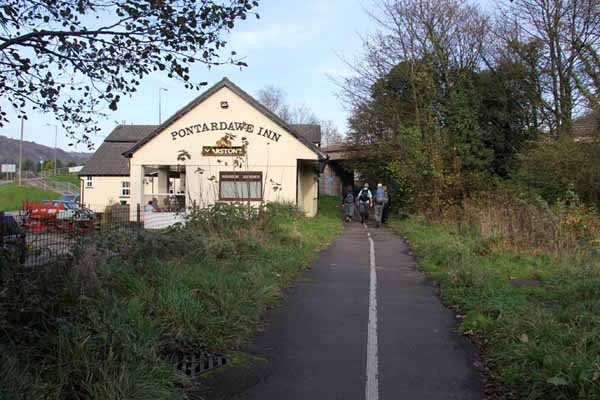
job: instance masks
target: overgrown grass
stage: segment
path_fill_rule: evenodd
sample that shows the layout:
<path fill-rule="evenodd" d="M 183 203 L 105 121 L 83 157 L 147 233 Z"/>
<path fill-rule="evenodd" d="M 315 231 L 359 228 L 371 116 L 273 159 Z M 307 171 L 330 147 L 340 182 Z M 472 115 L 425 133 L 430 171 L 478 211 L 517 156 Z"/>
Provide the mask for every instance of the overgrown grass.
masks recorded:
<path fill-rule="evenodd" d="M 504 243 L 498 234 L 484 238 L 479 232 L 467 230 L 454 224 L 433 222 L 422 217 L 415 217 L 405 221 L 392 221 L 393 227 L 407 235 L 418 257 L 421 268 L 439 284 L 444 301 L 448 304 L 457 306 L 465 316 L 461 327 L 465 333 L 481 335 L 487 342 L 489 350 L 488 359 L 489 365 L 505 384 L 524 399 L 600 399 L 600 270 L 598 257 L 589 251 L 573 265 L 571 257 L 560 258 L 553 252 L 528 252 L 509 245 L 510 241 Z"/>
<path fill-rule="evenodd" d="M 12 211 L 21 209 L 22 205 L 25 200 L 34 201 L 49 199 L 56 199 L 60 197 L 60 194 L 50 191 L 46 191 L 41 189 L 25 186 L 20 187 L 14 183 L 0 185 L 0 211 Z"/>
<path fill-rule="evenodd" d="M 224 351 L 236 349 L 253 337 L 265 310 L 277 303 L 280 292 L 342 228 L 336 199 L 322 199 L 320 215 L 313 219 L 304 218 L 288 205 L 271 205 L 266 211 L 252 212 L 244 216 L 237 207 L 223 207 L 193 218 L 188 227 L 130 237 L 99 238 L 97 248 L 83 255 L 79 264 L 58 266 L 25 276 L 11 268 L 2 269 L 0 297 L 0 355 L 0 399 L 184 399 L 190 382 L 165 361 L 166 353 L 200 348 Z M 209 222 L 219 220 L 223 222 L 220 228 Z"/>

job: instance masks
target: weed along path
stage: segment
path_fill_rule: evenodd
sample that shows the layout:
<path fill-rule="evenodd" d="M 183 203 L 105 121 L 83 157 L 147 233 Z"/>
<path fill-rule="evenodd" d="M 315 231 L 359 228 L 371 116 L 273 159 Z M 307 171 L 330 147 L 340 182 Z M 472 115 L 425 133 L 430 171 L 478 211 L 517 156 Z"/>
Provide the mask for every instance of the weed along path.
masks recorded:
<path fill-rule="evenodd" d="M 334 399 L 353 400 L 416 400 L 483 399 L 483 385 L 478 370 L 474 367 L 476 352 L 467 340 L 455 332 L 457 323 L 452 312 L 441 304 L 432 287 L 418 270 L 406 242 L 387 229 L 368 228 L 356 223 L 345 227 L 344 233 L 321 255 L 312 268 L 288 291 L 283 305 L 273 312 L 265 329 L 247 350 L 253 354 L 268 359 L 271 364 L 271 374 L 236 399 L 243 400 L 330 400 Z"/>

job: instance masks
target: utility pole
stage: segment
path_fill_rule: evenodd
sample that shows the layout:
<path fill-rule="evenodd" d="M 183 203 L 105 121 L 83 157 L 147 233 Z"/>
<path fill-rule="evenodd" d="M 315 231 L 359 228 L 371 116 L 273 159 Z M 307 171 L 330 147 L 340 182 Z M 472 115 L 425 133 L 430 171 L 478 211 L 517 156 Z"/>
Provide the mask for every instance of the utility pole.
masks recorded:
<path fill-rule="evenodd" d="M 18 187 L 22 186 L 22 148 L 24 132 L 24 118 L 21 118 L 20 140 L 19 143 L 19 160 L 18 165 L 19 163 L 18 180 Z"/>
<path fill-rule="evenodd" d="M 50 124 L 48 123 L 44 125 L 51 126 L 53 126 L 55 129 L 55 133 L 54 152 L 54 176 L 58 175 L 57 174 L 57 139 L 58 125 L 54 124 Z"/>
<path fill-rule="evenodd" d="M 162 124 L 162 120 L 161 105 L 161 92 L 164 91 L 168 91 L 168 89 L 160 87 L 159 90 L 159 125 Z"/>
<path fill-rule="evenodd" d="M 55 134 L 54 153 L 54 174 L 56 177 L 57 171 L 57 139 L 58 127 L 59 126 L 55 125 Z"/>

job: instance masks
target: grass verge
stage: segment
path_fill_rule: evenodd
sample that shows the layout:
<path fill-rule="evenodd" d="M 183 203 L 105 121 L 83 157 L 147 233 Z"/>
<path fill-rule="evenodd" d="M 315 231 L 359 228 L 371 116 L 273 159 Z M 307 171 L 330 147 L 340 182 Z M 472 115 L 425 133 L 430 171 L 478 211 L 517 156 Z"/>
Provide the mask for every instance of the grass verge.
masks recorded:
<path fill-rule="evenodd" d="M 73 185 L 77 188 L 79 189 L 80 185 L 80 178 L 78 175 L 72 174 L 61 174 L 63 175 L 49 176 L 48 179 L 56 182 L 65 183 L 69 183 Z"/>
<path fill-rule="evenodd" d="M 415 217 L 404 221 L 392 220 L 392 227 L 408 237 L 419 260 L 420 267 L 439 285 L 444 303 L 457 307 L 464 316 L 461 328 L 465 334 L 483 338 L 487 348 L 486 365 L 521 399 L 600 399 L 600 273 L 597 260 L 589 259 L 587 265 L 572 266 L 547 255 L 527 256 L 497 247 L 493 239 L 485 240 L 478 236 L 465 234 L 450 226 L 432 223 L 421 217 Z"/>
<path fill-rule="evenodd" d="M 312 219 L 304 218 L 290 206 L 273 204 L 265 211 L 247 214 L 247 209 L 222 205 L 193 217 L 185 227 L 158 232 L 98 237 L 98 246 L 79 255 L 78 263 L 59 265 L 26 274 L 8 265 L 0 270 L 0 399 L 187 399 L 191 382 L 164 359 L 169 352 L 204 349 L 231 352 L 252 339 L 266 309 L 277 304 L 281 289 L 287 286 L 342 229 L 337 198 L 320 200 L 320 214 Z"/>
<path fill-rule="evenodd" d="M 0 185 L 0 211 L 13 211 L 21 209 L 22 205 L 25 200 L 34 201 L 49 199 L 56 199 L 60 197 L 60 194 L 54 192 L 26 186 L 19 187 L 17 184 L 12 183 Z"/>

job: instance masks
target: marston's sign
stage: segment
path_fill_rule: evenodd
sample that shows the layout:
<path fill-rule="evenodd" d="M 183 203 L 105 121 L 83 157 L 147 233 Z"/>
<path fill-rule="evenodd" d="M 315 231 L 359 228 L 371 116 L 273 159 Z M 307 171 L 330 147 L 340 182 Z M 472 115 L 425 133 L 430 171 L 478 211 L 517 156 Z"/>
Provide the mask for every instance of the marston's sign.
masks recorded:
<path fill-rule="evenodd" d="M 203 146 L 202 151 L 202 156 L 245 156 L 245 147 L 241 146 L 224 147 L 212 146 Z"/>
<path fill-rule="evenodd" d="M 176 140 L 188 136 L 207 132 L 222 131 L 240 131 L 265 137 L 273 141 L 278 142 L 282 135 L 266 128 L 245 122 L 228 122 L 223 121 L 219 122 L 201 123 L 188 126 L 171 132 L 172 140 Z"/>
<path fill-rule="evenodd" d="M 241 156 L 245 155 L 246 151 L 245 146 L 233 146 L 231 139 L 231 134 L 227 134 L 215 142 L 217 146 L 203 146 L 202 152 L 203 156 Z"/>

